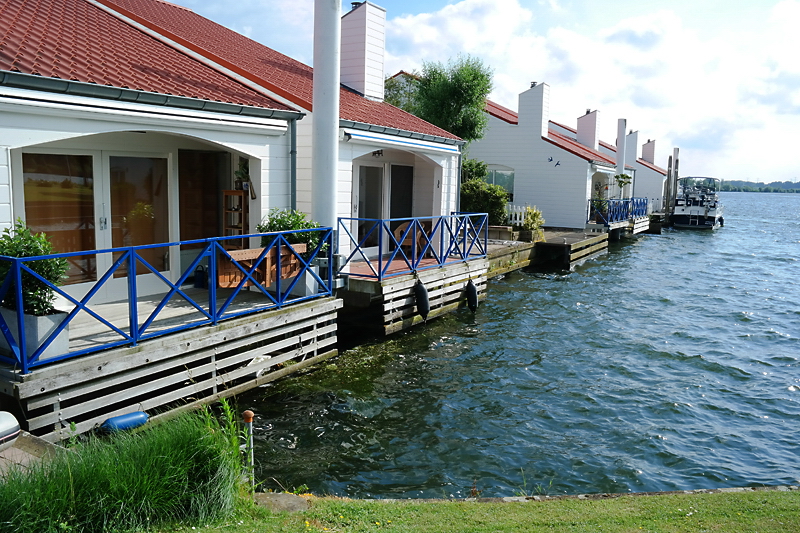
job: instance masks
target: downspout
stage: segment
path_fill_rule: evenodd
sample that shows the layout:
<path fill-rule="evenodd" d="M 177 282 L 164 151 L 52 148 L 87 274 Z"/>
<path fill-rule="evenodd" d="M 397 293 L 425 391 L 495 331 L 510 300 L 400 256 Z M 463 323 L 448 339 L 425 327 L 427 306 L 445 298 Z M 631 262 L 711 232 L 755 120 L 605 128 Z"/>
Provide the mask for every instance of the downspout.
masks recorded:
<path fill-rule="evenodd" d="M 463 153 L 462 155 L 463 146 L 459 147 L 458 159 L 457 178 L 456 201 L 456 207 L 455 211 L 460 213 L 460 191 L 462 176 L 462 161 Z"/>
<path fill-rule="evenodd" d="M 292 210 L 297 210 L 297 119 L 294 118 L 289 121 L 290 147 L 290 206 Z"/>

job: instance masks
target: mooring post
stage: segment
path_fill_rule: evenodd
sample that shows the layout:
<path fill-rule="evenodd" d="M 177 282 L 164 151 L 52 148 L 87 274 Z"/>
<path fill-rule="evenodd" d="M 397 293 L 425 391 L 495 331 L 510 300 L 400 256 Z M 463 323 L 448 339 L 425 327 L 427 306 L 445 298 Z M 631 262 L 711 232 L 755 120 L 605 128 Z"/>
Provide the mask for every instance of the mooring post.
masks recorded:
<path fill-rule="evenodd" d="M 254 469 L 254 457 L 253 434 L 253 424 L 254 412 L 250 410 L 246 410 L 242 413 L 245 429 L 245 448 L 246 474 L 248 478 L 248 484 L 250 488 L 251 494 L 255 494 Z"/>

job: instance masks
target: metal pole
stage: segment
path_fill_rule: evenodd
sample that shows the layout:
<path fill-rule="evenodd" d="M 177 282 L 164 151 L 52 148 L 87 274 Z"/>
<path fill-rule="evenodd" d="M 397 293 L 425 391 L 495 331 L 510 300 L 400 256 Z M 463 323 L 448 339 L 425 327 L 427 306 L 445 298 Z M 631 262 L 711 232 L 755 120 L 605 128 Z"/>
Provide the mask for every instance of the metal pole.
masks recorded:
<path fill-rule="evenodd" d="M 246 410 L 242 413 L 245 429 L 245 437 L 246 441 L 245 448 L 246 473 L 251 494 L 255 494 L 254 469 L 254 457 L 253 434 L 253 424 L 254 412 L 250 410 Z"/>

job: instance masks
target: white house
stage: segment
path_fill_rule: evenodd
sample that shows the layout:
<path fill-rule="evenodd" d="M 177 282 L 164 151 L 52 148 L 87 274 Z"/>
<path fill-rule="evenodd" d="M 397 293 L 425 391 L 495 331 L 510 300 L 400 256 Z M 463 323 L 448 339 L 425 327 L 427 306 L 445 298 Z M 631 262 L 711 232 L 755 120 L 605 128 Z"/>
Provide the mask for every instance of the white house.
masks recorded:
<path fill-rule="evenodd" d="M 341 19 L 341 74 L 336 214 L 340 217 L 365 218 L 392 218 L 449 215 L 457 205 L 460 148 L 464 143 L 457 137 L 395 107 L 383 102 L 385 10 L 370 2 L 357 2 Z M 285 104 L 300 110 L 307 115 L 297 123 L 297 170 L 292 205 L 307 213 L 312 213 L 312 131 L 314 119 L 313 82 L 314 72 L 312 68 L 204 18 L 184 8 L 155 0 L 96 0 L 100 3 L 130 19 L 158 38 L 167 40 L 180 47 L 188 54 Z"/>
<path fill-rule="evenodd" d="M 479 159 L 487 163 L 490 170 L 505 177 L 505 182 L 513 183 L 513 203 L 520 205 L 536 205 L 542 212 L 548 226 L 581 229 L 586 226 L 589 200 L 593 197 L 642 197 L 645 187 L 638 181 L 640 174 L 650 172 L 655 165 L 638 158 L 634 149 L 625 150 L 631 155 L 618 163 L 616 149 L 598 139 L 598 112 L 589 110 L 577 120 L 577 129 L 549 120 L 549 85 L 533 83 L 530 89 L 519 95 L 518 113 L 487 100 L 486 110 L 489 115 L 489 123 L 485 137 L 470 144 L 468 157 Z M 612 177 L 623 172 L 634 177 L 634 183 L 619 190 Z M 653 178 L 642 178 L 648 185 Z M 624 118 L 620 123 L 624 133 Z"/>
<path fill-rule="evenodd" d="M 46 231 L 58 253 L 200 239 L 222 236 L 223 190 L 234 189 L 234 172 L 242 161 L 248 163 L 255 199 L 249 203 L 249 220 L 243 222 L 251 228 L 272 208 L 290 206 L 293 126 L 303 113 L 188 55 L 164 40 L 156 39 L 127 18 L 91 0 L 43 0 L 39 2 L 5 2 L 0 5 L 0 34 L 4 35 L 0 60 L 0 226 L 8 227 L 19 218 L 35 231 Z M 107 270 L 114 258 L 111 254 L 101 254 L 72 262 L 67 283 L 76 296 Z M 172 281 L 197 254 L 188 249 L 150 251 L 149 262 Z M 92 301 L 112 298 L 116 285 L 125 283 L 123 270 Z M 139 289 L 146 292 L 146 279 L 141 279 Z"/>

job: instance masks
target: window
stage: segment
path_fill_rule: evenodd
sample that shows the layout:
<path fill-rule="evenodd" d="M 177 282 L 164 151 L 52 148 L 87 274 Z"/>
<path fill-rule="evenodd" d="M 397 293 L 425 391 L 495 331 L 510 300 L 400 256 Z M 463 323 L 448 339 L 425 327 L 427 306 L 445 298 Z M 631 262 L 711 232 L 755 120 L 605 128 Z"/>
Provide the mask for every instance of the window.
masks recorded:
<path fill-rule="evenodd" d="M 514 194 L 514 170 L 492 168 L 490 166 L 486 180 L 488 183 L 501 186 L 505 189 L 508 195 L 508 201 L 512 203 Z"/>

